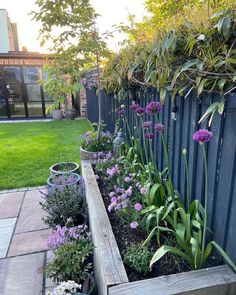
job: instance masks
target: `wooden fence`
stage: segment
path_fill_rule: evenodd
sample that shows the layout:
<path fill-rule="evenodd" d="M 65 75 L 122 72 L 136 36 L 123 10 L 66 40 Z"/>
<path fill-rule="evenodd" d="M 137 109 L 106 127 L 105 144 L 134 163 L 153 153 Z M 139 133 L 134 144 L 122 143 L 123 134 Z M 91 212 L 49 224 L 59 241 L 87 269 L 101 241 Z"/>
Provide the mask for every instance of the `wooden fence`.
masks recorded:
<path fill-rule="evenodd" d="M 209 210 L 208 221 L 210 226 L 213 231 L 213 239 L 219 243 L 236 263 L 236 184 L 236 94 L 227 95 L 227 102 L 223 115 L 216 114 L 211 125 L 210 129 L 213 133 L 213 139 L 207 145 L 207 151 L 209 182 Z M 160 121 L 165 127 L 164 133 L 168 146 L 169 155 L 171 163 L 171 173 L 175 188 L 179 190 L 183 197 L 186 193 L 186 184 L 185 165 L 182 151 L 185 147 L 188 150 L 187 157 L 189 164 L 189 172 L 191 183 L 191 195 L 192 199 L 199 199 L 203 204 L 204 194 L 204 176 L 202 150 L 201 146 L 192 140 L 193 133 L 200 128 L 207 128 L 208 120 L 199 125 L 198 122 L 211 103 L 220 99 L 217 94 L 205 95 L 199 100 L 193 92 L 187 98 L 177 97 L 173 102 L 167 95 L 164 106 L 160 114 Z M 153 100 L 158 101 L 160 98 L 156 89 L 139 90 L 134 90 L 130 97 L 126 99 L 125 103 L 126 107 L 126 114 L 130 123 L 132 131 L 135 123 L 134 113 L 129 110 L 129 105 L 134 101 L 142 106 Z M 103 92 L 102 95 L 102 117 L 108 130 L 114 131 L 117 116 L 115 107 L 117 103 L 116 98 Z M 98 108 L 96 92 L 94 88 L 87 91 L 88 115 L 88 119 L 96 123 L 98 119 Z M 153 142 L 155 151 L 155 155 L 158 165 L 162 169 L 165 167 L 163 150 L 159 135 L 154 132 L 155 136 Z M 145 119 L 151 118 L 145 115 Z"/>

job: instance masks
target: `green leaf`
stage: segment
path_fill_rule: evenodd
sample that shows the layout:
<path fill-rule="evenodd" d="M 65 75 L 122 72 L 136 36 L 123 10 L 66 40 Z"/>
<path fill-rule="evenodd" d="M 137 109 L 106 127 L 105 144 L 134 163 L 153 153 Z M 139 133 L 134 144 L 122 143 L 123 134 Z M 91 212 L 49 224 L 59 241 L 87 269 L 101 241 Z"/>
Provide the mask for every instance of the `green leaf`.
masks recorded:
<path fill-rule="evenodd" d="M 205 120 L 214 110 L 218 108 L 218 106 L 219 102 L 213 102 L 215 103 L 211 104 L 203 115 L 198 122 L 198 124 L 199 124 Z"/>
<path fill-rule="evenodd" d="M 173 254 L 177 255 L 181 257 L 188 262 L 190 262 L 190 260 L 188 256 L 177 248 L 172 247 L 167 245 L 164 245 L 158 249 L 153 256 L 150 262 L 150 268 L 152 268 L 153 264 L 163 257 L 166 253 L 171 252 Z"/>
<path fill-rule="evenodd" d="M 161 187 L 161 185 L 159 184 L 154 184 L 151 189 L 149 193 L 149 196 L 150 204 L 153 204 L 154 202 L 155 196 L 158 191 Z"/>
<path fill-rule="evenodd" d="M 236 271 L 236 266 L 226 253 L 215 241 L 211 241 L 211 243 L 221 255 L 226 262 L 232 269 L 235 273 Z"/>
<path fill-rule="evenodd" d="M 202 92 L 205 85 L 206 83 L 207 85 L 208 79 L 206 78 L 204 79 L 202 79 L 198 87 L 197 88 L 197 93 L 199 97 Z"/>

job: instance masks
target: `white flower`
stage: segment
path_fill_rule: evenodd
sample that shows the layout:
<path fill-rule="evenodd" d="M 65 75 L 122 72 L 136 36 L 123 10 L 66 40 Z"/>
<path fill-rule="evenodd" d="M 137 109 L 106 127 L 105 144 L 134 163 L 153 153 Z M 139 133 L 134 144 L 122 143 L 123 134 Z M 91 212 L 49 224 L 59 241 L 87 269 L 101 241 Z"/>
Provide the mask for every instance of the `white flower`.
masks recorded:
<path fill-rule="evenodd" d="M 200 34 L 198 38 L 197 39 L 197 40 L 202 41 L 206 40 L 205 39 L 205 35 L 204 34 Z"/>

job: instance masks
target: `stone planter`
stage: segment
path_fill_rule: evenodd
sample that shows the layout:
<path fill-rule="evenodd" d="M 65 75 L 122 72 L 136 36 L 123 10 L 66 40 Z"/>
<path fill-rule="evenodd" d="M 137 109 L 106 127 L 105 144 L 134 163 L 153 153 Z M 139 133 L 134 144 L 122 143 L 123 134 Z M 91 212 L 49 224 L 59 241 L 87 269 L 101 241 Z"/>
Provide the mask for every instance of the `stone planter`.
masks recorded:
<path fill-rule="evenodd" d="M 85 160 L 90 162 L 94 162 L 95 160 L 94 155 L 98 153 L 97 152 L 93 152 L 89 151 L 86 150 L 81 147 L 80 148 L 80 158 L 81 160 Z"/>
<path fill-rule="evenodd" d="M 53 120 L 62 120 L 63 116 L 62 110 L 54 110 L 52 113 Z"/>
<path fill-rule="evenodd" d="M 50 174 L 58 174 L 56 175 L 63 174 L 61 175 L 65 174 L 78 173 L 79 171 L 79 165 L 77 163 L 73 162 L 60 162 L 62 163 L 57 163 L 51 166 L 50 169 Z M 70 166 L 69 169 L 64 170 L 66 165 Z"/>
<path fill-rule="evenodd" d="M 123 294 L 128 295 L 207 295 L 232 295 L 236 294 L 236 274 L 226 265 L 178 274 L 170 275 L 134 282 L 129 282 L 128 278 L 112 229 L 103 201 L 93 170 L 91 163 L 82 160 L 82 173 L 84 178 L 86 191 L 86 199 L 89 211 L 89 222 L 95 248 L 94 253 L 94 266 L 95 278 L 98 288 L 98 295 L 119 295 Z"/>
<path fill-rule="evenodd" d="M 74 120 L 76 116 L 76 110 L 74 109 L 69 109 L 65 111 L 65 118 L 69 120 Z"/>

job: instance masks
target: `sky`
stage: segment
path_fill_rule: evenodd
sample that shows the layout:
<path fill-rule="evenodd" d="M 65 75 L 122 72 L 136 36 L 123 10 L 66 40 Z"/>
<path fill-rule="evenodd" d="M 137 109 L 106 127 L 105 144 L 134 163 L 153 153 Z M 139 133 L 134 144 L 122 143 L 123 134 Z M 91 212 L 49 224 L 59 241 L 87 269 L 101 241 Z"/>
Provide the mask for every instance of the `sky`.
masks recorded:
<path fill-rule="evenodd" d="M 37 40 L 40 24 L 36 23 L 37 22 L 31 20 L 32 17 L 28 15 L 29 12 L 36 9 L 35 0 L 25 0 L 21 1 L 17 0 L 0 0 L 0 8 L 7 10 L 10 18 L 11 22 L 16 22 L 18 29 L 18 36 L 20 45 L 20 49 L 22 49 L 22 46 L 26 46 L 29 51 L 34 51 L 43 53 L 48 51 L 45 47 L 41 48 L 39 39 Z M 91 3 L 94 7 L 97 13 L 101 15 L 98 19 L 98 25 L 100 33 L 113 30 L 112 26 L 121 22 L 127 23 L 127 18 L 130 13 L 136 15 L 136 19 L 137 21 L 141 20 L 144 12 L 144 0 L 91 0 Z M 110 49 L 114 50 L 118 50 L 118 43 L 122 40 L 123 36 L 118 34 L 117 32 L 113 39 L 109 40 L 109 44 Z"/>

